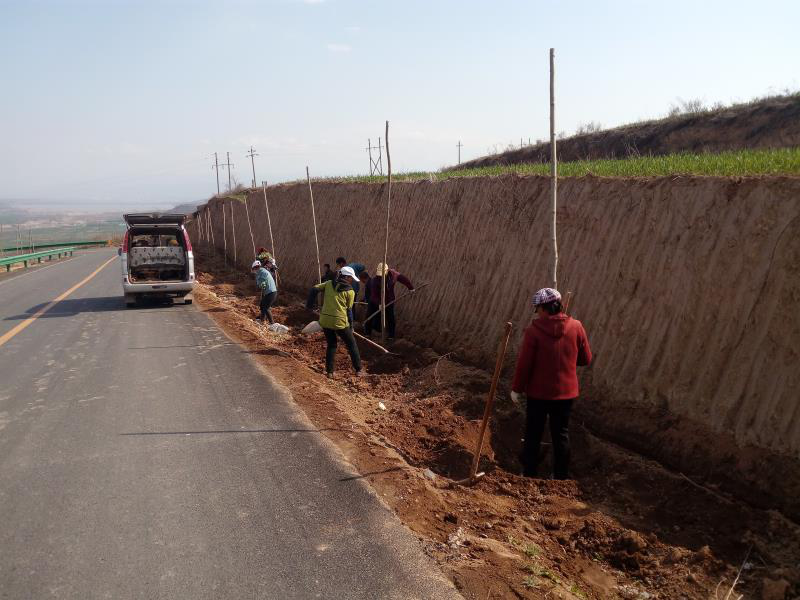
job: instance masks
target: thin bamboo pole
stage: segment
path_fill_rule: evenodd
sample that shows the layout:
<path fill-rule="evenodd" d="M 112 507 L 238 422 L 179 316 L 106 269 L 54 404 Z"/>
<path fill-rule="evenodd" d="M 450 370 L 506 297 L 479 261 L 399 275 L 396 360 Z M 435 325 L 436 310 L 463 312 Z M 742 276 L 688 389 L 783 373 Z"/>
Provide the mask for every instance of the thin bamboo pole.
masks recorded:
<path fill-rule="evenodd" d="M 246 194 L 244 205 L 245 203 L 247 222 L 248 220 L 248 226 L 250 234 L 253 251 L 253 256 L 255 260 L 256 257 L 256 250 L 255 246 L 253 233 L 249 215 L 249 209 L 247 203 L 248 196 Z"/>
<path fill-rule="evenodd" d="M 204 236 L 205 242 L 207 247 L 210 247 L 211 243 L 209 223 L 208 214 L 205 209 L 202 213 L 202 220 L 204 228 Z"/>
<path fill-rule="evenodd" d="M 226 214 L 224 200 L 222 198 L 221 203 L 223 219 L 223 244 L 224 260 L 224 264 L 227 268 L 227 235 Z"/>
<path fill-rule="evenodd" d="M 485 406 L 484 413 L 473 459 L 470 475 L 467 481 L 473 481 L 476 477 L 485 434 L 494 403 L 498 383 L 512 329 L 512 322 L 506 322 L 504 332 L 499 345 L 495 368 L 488 397 Z"/>
<path fill-rule="evenodd" d="M 270 237 L 271 253 L 273 257 L 277 263 L 276 251 L 275 253 L 273 234 L 272 232 L 270 214 L 268 204 L 266 189 L 267 181 L 262 181 L 264 200 L 267 219 L 269 235 Z"/>
<path fill-rule="evenodd" d="M 312 211 L 312 216 L 317 259 L 318 263 L 318 283 L 321 283 L 321 266 L 317 232 L 313 194 L 311 183 L 309 169 L 307 165 L 306 169 L 307 173 L 307 179 Z"/>
<path fill-rule="evenodd" d="M 381 338 L 382 344 L 385 344 L 386 336 L 386 280 L 388 273 L 388 248 L 390 217 L 391 195 L 391 161 L 389 147 L 389 122 L 387 119 L 385 127 L 385 145 L 387 157 L 387 178 L 388 182 L 387 189 L 387 203 L 384 252 L 383 269 L 381 275 Z"/>
<path fill-rule="evenodd" d="M 213 253 L 216 254 L 216 249 L 214 235 L 214 228 L 211 222 L 211 212 L 210 208 L 206 211 L 207 215 L 207 221 L 211 236 L 212 248 Z"/>
<path fill-rule="evenodd" d="M 553 261 L 551 278 L 554 289 L 557 289 L 558 252 L 557 239 L 557 160 L 555 126 L 555 88 L 554 49 L 550 48 L 549 54 L 550 68 L 550 130 L 551 152 L 551 185 L 552 207 L 552 223 L 551 232 L 553 255 Z"/>
<path fill-rule="evenodd" d="M 235 227 L 234 208 L 235 201 L 231 201 L 231 217 L 232 231 L 233 253 L 234 257 L 233 258 L 233 265 L 236 269 L 237 261 L 237 247 L 235 233 Z"/>

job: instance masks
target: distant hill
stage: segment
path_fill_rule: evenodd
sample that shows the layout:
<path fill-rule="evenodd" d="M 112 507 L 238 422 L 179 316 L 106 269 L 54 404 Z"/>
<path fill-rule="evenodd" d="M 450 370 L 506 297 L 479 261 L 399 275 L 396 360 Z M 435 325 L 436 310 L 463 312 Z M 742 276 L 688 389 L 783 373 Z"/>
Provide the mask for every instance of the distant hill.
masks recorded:
<path fill-rule="evenodd" d="M 188 203 L 181 204 L 163 212 L 171 213 L 186 214 L 190 214 L 195 212 L 197 208 L 200 204 L 204 204 L 206 202 L 190 202 Z"/>
<path fill-rule="evenodd" d="M 780 148 L 800 146 L 800 93 L 774 97 L 737 105 L 706 110 L 696 106 L 687 112 L 660 119 L 636 123 L 611 129 L 584 133 L 557 140 L 558 161 L 568 161 L 609 158 L 626 158 L 630 156 L 673 154 L 683 152 L 700 153 L 730 150 Z M 479 158 L 443 169 L 445 171 L 468 168 L 550 161 L 550 142 L 541 143 Z"/>

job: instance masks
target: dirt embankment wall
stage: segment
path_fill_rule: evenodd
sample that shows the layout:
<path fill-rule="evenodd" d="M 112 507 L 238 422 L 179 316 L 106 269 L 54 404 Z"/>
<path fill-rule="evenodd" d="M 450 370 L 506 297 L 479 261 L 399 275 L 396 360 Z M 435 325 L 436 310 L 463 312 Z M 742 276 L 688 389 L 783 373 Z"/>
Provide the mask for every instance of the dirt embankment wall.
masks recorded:
<path fill-rule="evenodd" d="M 777 506 L 800 516 L 800 310 L 800 179 L 783 177 L 734 179 L 679 177 L 635 180 L 585 177 L 565 179 L 559 184 L 559 289 L 575 292 L 570 313 L 584 322 L 596 357 L 593 367 L 584 371 L 580 419 L 602 433 L 685 472 L 735 488 L 760 504 Z M 551 254 L 549 244 L 549 182 L 546 178 L 509 176 L 393 184 L 389 263 L 417 283 L 430 282 L 428 289 L 399 306 L 400 333 L 443 352 L 454 352 L 471 361 L 491 364 L 503 321 L 515 323 L 515 345 L 531 316 L 530 298 L 536 289 L 547 285 Z M 338 254 L 366 264 L 371 272 L 382 257 L 386 185 L 321 183 L 314 186 L 321 261 L 331 263 Z M 308 187 L 299 184 L 269 187 L 267 191 L 276 254 L 285 286 L 307 289 L 318 275 Z M 215 199 L 201 209 L 213 227 L 216 246 L 222 248 L 225 235 L 231 257 L 233 209 L 239 265 L 247 270 L 253 251 L 243 202 Z M 247 204 L 256 244 L 269 246 L 263 193 L 251 192 Z M 196 244 L 200 238 L 197 219 L 190 226 Z"/>
<path fill-rule="evenodd" d="M 649 155 L 661 155 L 682 152 L 718 152 L 730 150 L 778 148 L 800 146 L 800 95 L 795 94 L 747 104 L 692 114 L 679 115 L 566 138 L 557 142 L 559 161 L 569 161 Z M 488 166 L 550 161 L 550 143 L 546 142 L 472 160 L 449 168 L 449 170 Z"/>

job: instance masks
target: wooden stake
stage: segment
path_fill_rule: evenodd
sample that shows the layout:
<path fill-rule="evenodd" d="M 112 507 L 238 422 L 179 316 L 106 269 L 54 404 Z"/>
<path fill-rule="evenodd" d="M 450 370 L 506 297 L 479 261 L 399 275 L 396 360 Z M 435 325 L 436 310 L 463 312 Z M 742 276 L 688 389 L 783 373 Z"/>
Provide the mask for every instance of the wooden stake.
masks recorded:
<path fill-rule="evenodd" d="M 267 181 L 262 181 L 264 200 L 269 232 L 271 248 L 271 252 L 277 263 L 276 252 L 275 252 L 273 235 L 271 225 L 270 215 L 267 198 L 266 189 Z"/>
<path fill-rule="evenodd" d="M 552 277 L 552 288 L 557 289 L 558 250 L 557 243 L 557 160 L 555 126 L 555 108 L 554 49 L 551 47 L 549 56 L 550 64 L 550 130 L 551 152 L 551 185 L 552 207 L 552 222 L 551 233 L 553 254 Z"/>
<path fill-rule="evenodd" d="M 318 243 L 317 228 L 316 224 L 314 202 L 313 198 L 313 194 L 308 166 L 306 167 L 307 175 L 307 179 L 312 211 L 312 216 L 314 231 L 315 242 L 318 265 L 318 283 L 322 283 L 321 278 L 321 266 L 319 250 Z"/>
<path fill-rule="evenodd" d="M 211 236 L 212 246 L 212 250 L 215 256 L 216 253 L 216 249 L 214 237 L 214 228 L 211 222 L 211 211 L 209 207 L 206 211 L 207 215 L 207 221 Z"/>
<path fill-rule="evenodd" d="M 385 344 L 386 336 L 386 280 L 388 273 L 388 246 L 390 218 L 391 192 L 391 163 L 389 147 L 389 122 L 387 119 L 385 127 L 385 144 L 387 156 L 387 178 L 388 182 L 387 191 L 387 205 L 385 235 L 385 243 L 383 265 L 383 271 L 381 275 L 382 288 L 381 291 L 381 339 L 383 344 Z"/>
<path fill-rule="evenodd" d="M 233 207 L 235 202 L 233 200 L 231 203 L 231 213 L 232 231 L 233 253 L 234 256 L 233 261 L 234 268 L 236 268 L 237 262 L 237 247 L 235 235 L 235 228 L 234 211 Z"/>
<path fill-rule="evenodd" d="M 494 403 L 497 387 L 512 329 L 512 323 L 508 321 L 505 325 L 505 329 L 499 345 L 496 363 L 489 393 L 486 403 L 480 431 L 473 459 L 472 466 L 469 477 L 466 481 L 474 481 L 476 477 L 485 434 Z"/>
<path fill-rule="evenodd" d="M 249 216 L 249 209 L 247 204 L 248 196 L 249 195 L 245 195 L 245 200 L 244 202 L 246 210 L 246 215 L 248 223 L 249 233 L 250 231 L 251 240 L 253 251 L 253 258 L 256 259 L 256 250 L 255 246 L 253 233 L 251 224 Z"/>
<path fill-rule="evenodd" d="M 224 260 L 224 264 L 227 268 L 227 250 L 226 213 L 224 206 L 224 198 L 221 202 L 223 217 L 223 244 Z"/>

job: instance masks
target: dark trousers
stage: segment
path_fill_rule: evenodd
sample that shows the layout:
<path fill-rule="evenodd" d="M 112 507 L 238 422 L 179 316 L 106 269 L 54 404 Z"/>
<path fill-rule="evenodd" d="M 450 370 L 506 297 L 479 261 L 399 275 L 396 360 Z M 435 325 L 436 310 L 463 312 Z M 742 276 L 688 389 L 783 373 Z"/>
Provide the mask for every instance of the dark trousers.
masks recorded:
<path fill-rule="evenodd" d="M 343 340 L 351 358 L 354 370 L 358 372 L 362 368 L 360 356 L 353 332 L 351 326 L 343 329 L 336 329 L 322 328 L 327 342 L 326 359 L 326 371 L 333 374 L 335 363 L 335 355 L 337 347 L 337 336 Z"/>
<path fill-rule="evenodd" d="M 396 325 L 394 305 L 386 306 L 386 314 L 387 332 L 389 338 L 394 338 L 396 331 Z M 381 332 L 381 316 L 379 312 L 373 318 L 364 323 L 365 333 L 369 336 L 372 331 Z M 379 310 L 380 305 L 369 302 L 367 309 L 367 315 L 370 315 Z"/>
<path fill-rule="evenodd" d="M 275 323 L 270 309 L 276 298 L 278 292 L 273 292 L 268 294 L 262 294 L 260 301 L 260 317 L 262 321 L 266 318 L 270 324 Z"/>
<path fill-rule="evenodd" d="M 307 297 L 306 304 L 306 308 L 312 310 L 316 308 L 317 304 L 318 295 L 320 291 L 312 287 Z"/>
<path fill-rule="evenodd" d="M 540 400 L 528 398 L 527 403 L 526 428 L 523 452 L 524 475 L 530 477 L 537 477 L 541 442 L 546 422 L 549 416 L 551 437 L 553 448 L 553 479 L 569 479 L 570 448 L 569 443 L 569 418 L 574 400 Z"/>

